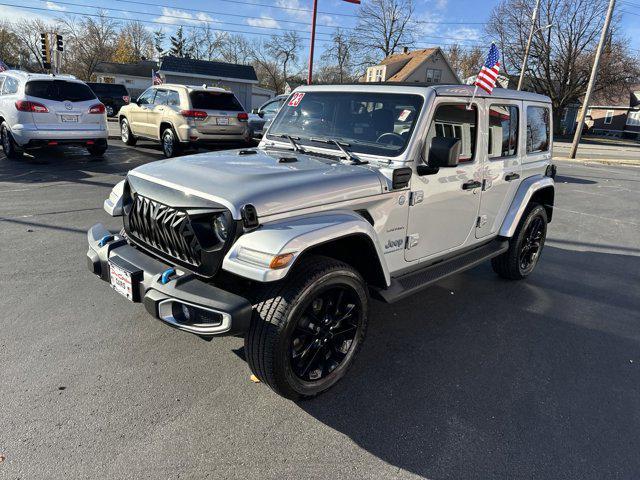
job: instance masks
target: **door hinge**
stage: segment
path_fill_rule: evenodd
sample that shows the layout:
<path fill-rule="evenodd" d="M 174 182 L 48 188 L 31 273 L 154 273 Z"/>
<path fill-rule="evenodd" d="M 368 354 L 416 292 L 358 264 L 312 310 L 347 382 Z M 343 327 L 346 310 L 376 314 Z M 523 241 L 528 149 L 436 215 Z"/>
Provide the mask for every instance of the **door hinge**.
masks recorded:
<path fill-rule="evenodd" d="M 423 202 L 424 196 L 424 192 L 422 191 L 412 191 L 410 194 L 410 201 L 409 199 L 410 206 L 414 206 L 415 205 Z"/>
<path fill-rule="evenodd" d="M 417 234 L 412 234 L 408 236 L 405 243 L 406 245 L 406 249 L 410 249 L 417 246 L 419 243 L 419 234 L 415 233 Z"/>

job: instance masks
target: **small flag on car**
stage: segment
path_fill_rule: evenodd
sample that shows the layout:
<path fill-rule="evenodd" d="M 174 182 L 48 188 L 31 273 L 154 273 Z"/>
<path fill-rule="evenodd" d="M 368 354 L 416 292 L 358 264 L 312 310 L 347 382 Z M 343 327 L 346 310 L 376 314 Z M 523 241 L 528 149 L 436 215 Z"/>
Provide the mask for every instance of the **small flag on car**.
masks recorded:
<path fill-rule="evenodd" d="M 1 59 L 0 62 L 0 72 L 5 72 L 3 71 L 9 70 L 9 68 Z"/>
<path fill-rule="evenodd" d="M 159 85 L 163 84 L 163 81 L 158 72 L 154 70 L 152 70 L 152 84 L 155 85 Z"/>
<path fill-rule="evenodd" d="M 492 43 L 486 61 L 478 75 L 474 84 L 476 86 L 481 88 L 490 94 L 495 87 L 500 65 L 499 58 L 499 52 L 494 43 Z"/>

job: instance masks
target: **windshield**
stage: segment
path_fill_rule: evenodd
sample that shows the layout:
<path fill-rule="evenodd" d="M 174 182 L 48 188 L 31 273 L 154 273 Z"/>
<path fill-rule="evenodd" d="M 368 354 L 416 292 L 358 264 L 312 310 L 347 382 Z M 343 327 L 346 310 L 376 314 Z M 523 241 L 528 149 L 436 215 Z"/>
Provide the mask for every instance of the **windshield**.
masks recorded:
<path fill-rule="evenodd" d="M 424 100 L 420 95 L 371 92 L 315 92 L 295 92 L 284 105 L 268 131 L 267 139 L 276 139 L 280 136 L 287 135 L 294 137 L 302 144 L 338 149 L 338 147 L 324 143 L 329 139 L 346 144 L 352 152 L 386 156 L 397 156 L 404 150 L 411 135 Z"/>
<path fill-rule="evenodd" d="M 59 80 L 33 80 L 28 82 L 25 87 L 25 94 L 33 97 L 50 100 L 59 101 L 66 101 L 77 102 L 95 99 L 96 97 L 92 90 L 84 83 Z"/>

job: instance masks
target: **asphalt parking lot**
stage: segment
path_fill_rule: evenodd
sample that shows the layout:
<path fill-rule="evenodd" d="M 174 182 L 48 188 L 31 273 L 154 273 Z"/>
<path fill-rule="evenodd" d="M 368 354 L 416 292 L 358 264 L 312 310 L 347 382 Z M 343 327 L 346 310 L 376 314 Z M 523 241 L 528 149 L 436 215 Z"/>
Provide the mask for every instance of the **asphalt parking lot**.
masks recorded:
<path fill-rule="evenodd" d="M 104 478 L 281 478 L 578 479 L 638 479 L 640 473 L 640 168 L 559 163 L 555 213 L 540 266 L 526 282 L 501 281 L 486 264 L 449 279 L 397 305 L 375 304 L 365 347 L 346 379 L 325 395 L 299 404 L 279 398 L 263 385 L 251 383 L 239 338 L 219 338 L 209 342 L 177 331 L 148 316 L 141 305 L 132 305 L 90 274 L 86 267 L 86 230 L 97 221 L 115 229 L 121 222 L 102 211 L 102 203 L 115 183 L 131 168 L 162 157 L 159 148 L 130 148 L 112 140 L 105 161 L 91 161 L 80 149 L 11 162 L 0 154 L 0 444 L 0 479 Z"/>

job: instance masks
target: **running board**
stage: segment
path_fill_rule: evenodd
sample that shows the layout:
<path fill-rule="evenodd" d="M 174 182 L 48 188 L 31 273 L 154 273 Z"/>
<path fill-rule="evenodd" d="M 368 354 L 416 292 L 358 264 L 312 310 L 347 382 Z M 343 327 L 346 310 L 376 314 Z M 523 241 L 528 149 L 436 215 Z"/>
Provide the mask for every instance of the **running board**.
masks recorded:
<path fill-rule="evenodd" d="M 508 250 L 509 244 L 507 240 L 495 240 L 465 253 L 431 265 L 417 271 L 411 272 L 392 279 L 390 287 L 385 289 L 374 289 L 372 293 L 376 297 L 388 303 L 393 303 L 408 296 L 451 275 L 462 272 L 503 253 Z"/>

